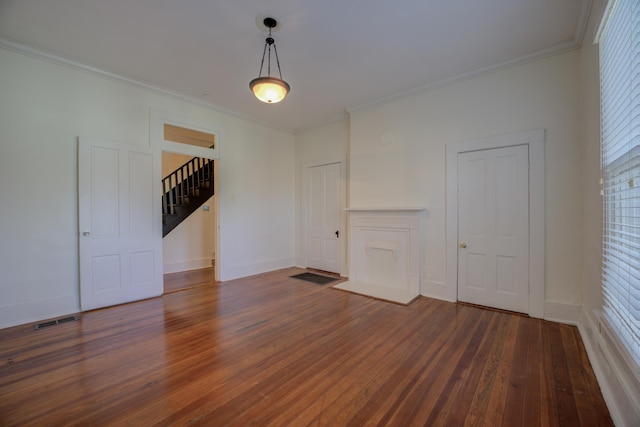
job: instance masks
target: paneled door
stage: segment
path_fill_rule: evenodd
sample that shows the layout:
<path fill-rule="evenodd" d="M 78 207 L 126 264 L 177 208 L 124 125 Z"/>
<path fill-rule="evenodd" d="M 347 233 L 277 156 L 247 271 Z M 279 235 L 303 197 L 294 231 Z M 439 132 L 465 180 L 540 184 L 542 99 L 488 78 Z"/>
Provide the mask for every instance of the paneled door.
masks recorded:
<path fill-rule="evenodd" d="M 132 145 L 125 145 L 86 139 L 79 139 L 78 152 L 80 291 L 81 307 L 83 311 L 161 295 L 163 291 L 161 217 L 159 159 L 155 159 L 149 148 Z"/>
<path fill-rule="evenodd" d="M 527 144 L 509 147 L 458 153 L 458 300 L 523 313 L 529 313 L 529 165 Z"/>
<path fill-rule="evenodd" d="M 307 207 L 308 235 L 307 266 L 330 272 L 340 273 L 340 249 L 338 241 L 341 237 L 340 224 L 341 213 L 340 194 L 340 163 L 335 163 L 319 166 L 309 167 L 307 171 L 308 199 Z"/>

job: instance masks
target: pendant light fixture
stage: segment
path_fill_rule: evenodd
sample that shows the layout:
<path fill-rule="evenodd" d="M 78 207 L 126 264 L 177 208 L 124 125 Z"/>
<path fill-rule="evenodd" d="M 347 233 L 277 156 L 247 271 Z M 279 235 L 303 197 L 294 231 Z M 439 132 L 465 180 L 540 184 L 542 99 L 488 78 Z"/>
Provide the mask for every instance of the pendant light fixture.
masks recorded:
<path fill-rule="evenodd" d="M 263 20 L 264 26 L 269 29 L 269 34 L 266 39 L 260 68 L 259 77 L 252 80 L 249 85 L 255 96 L 261 101 L 267 103 L 278 103 L 285 97 L 290 90 L 289 84 L 282 79 L 281 71 L 275 41 L 272 36 L 272 29 L 278 25 L 277 21 L 272 17 L 268 17 Z M 271 54 L 272 46 L 275 56 L 275 61 L 277 65 L 279 78 L 271 77 Z M 265 60 L 265 56 L 267 56 L 267 75 L 262 78 L 262 72 Z"/>

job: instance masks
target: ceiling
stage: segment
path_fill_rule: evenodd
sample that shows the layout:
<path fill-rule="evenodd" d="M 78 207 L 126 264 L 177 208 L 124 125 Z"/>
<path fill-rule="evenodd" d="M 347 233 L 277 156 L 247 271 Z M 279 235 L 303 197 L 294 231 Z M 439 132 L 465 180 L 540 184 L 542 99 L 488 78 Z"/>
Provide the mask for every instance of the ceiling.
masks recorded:
<path fill-rule="evenodd" d="M 591 0 L 267 0 L 0 0 L 0 38 L 5 46 L 39 51 L 184 95 L 275 127 L 293 131 L 307 129 L 345 115 L 346 111 L 516 63 L 579 47 Z M 274 33 L 284 80 L 291 84 L 291 92 L 282 103 L 269 105 L 259 102 L 248 89 L 249 80 L 257 77 L 266 33 L 256 25 L 259 17 L 274 16 L 280 24 Z"/>

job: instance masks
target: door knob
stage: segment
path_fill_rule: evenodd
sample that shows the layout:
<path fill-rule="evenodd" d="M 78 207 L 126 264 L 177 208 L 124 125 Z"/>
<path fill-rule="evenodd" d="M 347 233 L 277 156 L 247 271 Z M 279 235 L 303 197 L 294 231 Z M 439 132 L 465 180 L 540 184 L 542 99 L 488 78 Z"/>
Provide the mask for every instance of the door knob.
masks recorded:
<path fill-rule="evenodd" d="M 467 244 L 463 242 L 463 243 L 460 244 L 460 248 L 464 248 L 463 249 L 467 247 Z"/>
<path fill-rule="evenodd" d="M 87 230 L 83 231 L 82 235 L 84 236 L 88 236 L 90 235 L 90 231 L 85 231 Z"/>
<path fill-rule="evenodd" d="M 339 231 L 338 229 L 335 233 L 337 238 L 339 238 Z"/>

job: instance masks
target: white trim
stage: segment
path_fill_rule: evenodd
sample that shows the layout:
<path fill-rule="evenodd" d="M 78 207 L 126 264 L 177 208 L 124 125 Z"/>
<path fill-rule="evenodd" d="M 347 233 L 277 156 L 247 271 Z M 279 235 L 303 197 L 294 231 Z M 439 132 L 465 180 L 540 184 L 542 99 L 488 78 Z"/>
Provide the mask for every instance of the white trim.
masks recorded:
<path fill-rule="evenodd" d="M 311 125 L 307 125 L 299 128 L 294 129 L 294 135 L 295 135 L 316 129 L 334 123 L 350 119 L 349 118 L 349 114 L 346 110 L 335 116 L 324 121 L 316 122 L 312 123 Z"/>
<path fill-rule="evenodd" d="M 521 145 L 528 145 L 530 170 L 529 177 L 529 281 L 530 288 L 529 299 L 529 316 L 543 319 L 544 313 L 545 260 L 545 220 L 544 175 L 544 143 L 545 133 L 544 128 L 528 131 L 476 140 L 447 144 L 446 149 L 446 252 L 447 256 L 446 293 L 445 299 L 457 302 L 457 234 L 458 230 L 457 183 L 458 168 L 457 164 L 458 154 L 465 152 Z"/>
<path fill-rule="evenodd" d="M 565 53 L 579 48 L 585 29 L 580 27 L 585 26 L 590 8 L 590 3 L 589 7 L 583 6 L 580 13 L 579 22 L 574 35 L 574 40 L 537 52 L 487 67 L 418 87 L 393 95 L 343 109 L 347 114 L 341 114 L 329 119 L 294 129 L 276 126 L 239 112 L 233 111 L 200 98 L 189 96 L 148 83 L 140 81 L 56 55 L 48 52 L 23 45 L 0 37 L 0 47 L 8 50 L 67 67 L 91 73 L 112 80 L 132 86 L 154 91 L 174 98 L 210 108 L 222 113 L 271 128 L 294 134 L 300 133 L 348 118 L 353 113 L 378 105 L 424 93 L 513 67 L 533 62 L 552 56 Z"/>
<path fill-rule="evenodd" d="M 351 212 L 366 211 L 391 211 L 395 212 L 400 211 L 404 212 L 405 211 L 409 212 L 414 211 L 426 211 L 427 207 L 359 207 L 353 208 L 354 207 L 344 209 Z"/>
<path fill-rule="evenodd" d="M 42 299 L 26 302 L 0 306 L 0 329 L 11 327 L 44 320 L 76 313 L 80 311 L 79 300 L 79 294 L 75 295 L 68 294 L 51 298 Z"/>
<path fill-rule="evenodd" d="M 580 13 L 579 14 L 575 32 L 574 33 L 573 40 L 576 44 L 576 48 L 581 48 L 587 28 L 590 15 L 593 4 L 593 0 L 582 0 L 581 3 Z"/>
<path fill-rule="evenodd" d="M 212 258 L 208 257 L 206 258 L 202 258 L 180 261 L 172 262 L 163 264 L 163 274 L 167 274 L 192 270 L 207 268 L 212 266 Z"/>
<path fill-rule="evenodd" d="M 216 160 L 214 171 L 214 192 L 215 198 L 214 211 L 215 231 L 214 252 L 216 256 L 216 267 L 214 271 L 214 279 L 217 281 L 221 280 L 221 272 L 226 261 L 220 248 L 220 232 L 221 228 L 220 219 L 220 212 L 223 199 L 220 195 L 219 178 L 219 161 L 222 150 L 222 131 L 216 130 L 216 124 L 197 120 L 177 113 L 163 111 L 152 107 L 150 111 L 149 130 L 150 139 L 149 144 L 157 161 L 161 166 L 161 154 L 163 150 L 175 153 L 208 158 Z M 215 135 L 215 149 L 211 149 L 182 144 L 164 140 L 164 127 L 165 123 L 205 132 Z"/>
<path fill-rule="evenodd" d="M 441 88 L 450 86 L 500 71 L 534 62 L 549 57 L 569 52 L 579 48 L 579 41 L 571 41 L 557 46 L 497 64 L 484 68 L 441 80 L 433 83 L 421 86 L 402 92 L 365 103 L 347 108 L 346 111 L 351 115 L 360 111 L 379 105 L 425 93 Z"/>
<path fill-rule="evenodd" d="M 347 216 L 343 208 L 346 204 L 346 159 L 306 164 L 302 165 L 302 180 L 301 184 L 302 200 L 302 204 L 300 207 L 300 217 L 301 245 L 300 249 L 302 253 L 300 257 L 296 257 L 295 265 L 306 269 L 308 262 L 308 232 L 309 228 L 307 210 L 308 212 L 309 193 L 308 188 L 309 170 L 310 168 L 336 164 L 340 164 L 340 205 L 338 208 L 341 213 L 339 222 L 340 226 L 339 230 L 341 238 L 339 238 L 339 274 L 344 277 L 347 273 L 347 244 L 348 240 L 347 225 Z"/>
<path fill-rule="evenodd" d="M 608 0 L 602 12 L 599 25 L 598 26 L 594 40 L 594 44 L 598 44 L 606 29 L 607 24 L 608 24 L 611 13 L 614 7 L 618 0 Z"/>
<path fill-rule="evenodd" d="M 569 52 L 580 48 L 583 40 L 592 6 L 592 0 L 584 0 L 582 2 L 576 27 L 572 40 L 558 45 L 483 68 L 475 70 L 428 84 L 416 87 L 390 96 L 379 98 L 369 102 L 352 106 L 346 108 L 347 113 L 351 115 L 358 112 L 369 108 L 375 106 L 429 92 L 441 88 L 449 86 L 486 75 L 533 62 L 549 57 Z"/>
<path fill-rule="evenodd" d="M 203 99 L 186 95 L 157 86 L 152 84 L 137 80 L 63 57 L 48 52 L 24 45 L 2 38 L 0 38 L 0 48 L 1 48 L 55 64 L 86 72 L 131 86 L 153 91 L 165 95 L 187 102 L 207 107 L 228 115 L 262 125 L 274 129 L 290 133 L 293 133 L 293 129 L 278 127 L 245 114 L 230 110 L 218 105 Z"/>
<path fill-rule="evenodd" d="M 613 421 L 616 426 L 640 426 L 640 382 L 631 380 L 633 373 L 627 370 L 628 366 L 619 352 L 614 342 L 616 338 L 602 322 L 605 322 L 600 311 L 594 311 L 591 315 L 583 309 L 578 327 L 585 349 Z"/>
<path fill-rule="evenodd" d="M 424 280 L 422 284 L 420 294 L 423 296 L 436 299 L 452 302 L 456 302 L 456 299 L 451 297 L 449 292 L 447 292 L 447 287 L 446 283 L 442 282 L 438 282 L 428 281 Z"/>
<path fill-rule="evenodd" d="M 385 208 L 381 210 L 373 209 L 354 209 L 349 211 L 349 280 L 343 289 L 392 301 L 407 303 L 420 295 L 420 290 L 424 276 L 424 231 L 425 209 L 395 209 Z M 380 254 L 380 250 L 385 254 L 386 262 L 372 257 L 374 252 Z M 388 292 L 382 292 L 379 286 L 387 287 Z M 371 293 L 366 292 L 371 285 Z"/>
<path fill-rule="evenodd" d="M 220 159 L 221 143 L 221 133 L 215 124 L 197 120 L 180 114 L 164 111 L 151 107 L 150 110 L 150 146 L 159 146 L 161 151 L 165 151 L 175 153 L 206 158 L 215 160 Z M 164 139 L 164 124 L 168 124 L 214 135 L 215 145 L 214 149 L 173 142 Z"/>
<path fill-rule="evenodd" d="M 578 325 L 582 309 L 582 306 L 555 301 L 545 301 L 544 306 L 544 319 L 555 322 L 573 325 Z"/>
<path fill-rule="evenodd" d="M 227 281 L 273 271 L 291 267 L 295 265 L 293 256 L 279 259 L 247 265 L 237 266 L 229 268 L 225 271 L 222 272 L 223 280 Z M 215 270 L 218 270 L 217 265 Z"/>

